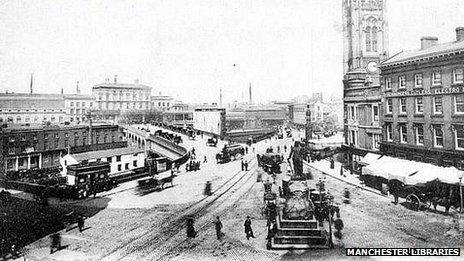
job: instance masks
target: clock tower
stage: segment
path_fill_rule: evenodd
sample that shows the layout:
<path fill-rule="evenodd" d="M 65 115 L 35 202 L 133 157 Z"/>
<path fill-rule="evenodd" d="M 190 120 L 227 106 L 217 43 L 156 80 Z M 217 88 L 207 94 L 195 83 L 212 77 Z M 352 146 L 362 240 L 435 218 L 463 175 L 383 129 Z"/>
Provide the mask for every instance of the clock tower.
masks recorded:
<path fill-rule="evenodd" d="M 343 81 L 344 91 L 344 104 L 345 116 L 344 125 L 345 149 L 348 163 L 355 171 L 359 169 L 357 162 L 368 152 L 378 151 L 381 138 L 381 127 L 379 123 L 380 110 L 381 108 L 379 63 L 388 56 L 388 25 L 386 19 L 386 0 L 343 0 L 343 47 L 344 55 L 343 59 L 344 77 Z"/>

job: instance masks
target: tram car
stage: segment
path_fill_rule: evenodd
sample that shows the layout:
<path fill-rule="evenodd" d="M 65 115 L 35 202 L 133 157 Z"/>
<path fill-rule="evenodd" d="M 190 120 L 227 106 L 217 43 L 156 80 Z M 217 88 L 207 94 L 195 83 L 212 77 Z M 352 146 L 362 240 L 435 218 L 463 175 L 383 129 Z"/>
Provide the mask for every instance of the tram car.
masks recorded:
<path fill-rule="evenodd" d="M 234 144 L 232 145 L 225 145 L 220 153 L 216 154 L 216 159 L 217 163 L 226 163 L 234 160 L 239 159 L 245 154 L 245 150 L 243 146 L 239 144 Z"/>
<path fill-rule="evenodd" d="M 257 154 L 258 165 L 263 168 L 263 170 L 267 173 L 272 174 L 277 173 L 281 173 L 281 169 L 280 165 L 283 161 L 283 157 L 279 154 L 275 153 L 266 153 L 262 155 Z"/>
<path fill-rule="evenodd" d="M 92 162 L 88 163 L 84 163 L 71 165 L 67 166 L 67 187 L 68 191 L 75 191 L 76 193 L 75 198 L 84 198 L 90 195 L 110 190 L 116 186 L 116 182 L 109 177 L 110 168 L 110 164 L 107 162 Z"/>

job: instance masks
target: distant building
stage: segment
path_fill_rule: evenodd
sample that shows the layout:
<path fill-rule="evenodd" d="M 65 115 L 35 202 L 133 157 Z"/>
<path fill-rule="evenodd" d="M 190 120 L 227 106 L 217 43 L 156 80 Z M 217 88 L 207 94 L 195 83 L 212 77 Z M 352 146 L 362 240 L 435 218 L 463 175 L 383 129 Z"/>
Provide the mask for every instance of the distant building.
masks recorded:
<path fill-rule="evenodd" d="M 116 75 L 113 82 L 111 82 L 107 78 L 105 83 L 98 84 L 92 87 L 92 93 L 96 100 L 95 101 L 96 104 L 95 109 L 99 116 L 104 119 L 114 120 L 123 113 L 131 111 L 146 111 L 150 109 L 151 105 L 151 91 L 152 87 L 141 84 L 140 85 L 137 79 L 133 84 L 121 83 L 117 83 L 117 77 Z"/>
<path fill-rule="evenodd" d="M 13 125 L 0 129 L 0 163 L 0 172 L 14 171 L 18 171 L 39 168 L 50 168 L 59 166 L 59 158 L 69 150 L 74 151 L 85 151 L 95 149 L 109 148 L 117 146 L 122 146 L 125 144 L 122 133 L 117 125 L 94 125 L 90 131 L 89 126 L 83 125 L 33 125 L 29 126 Z"/>
<path fill-rule="evenodd" d="M 311 113 L 311 123 L 322 123 L 324 119 L 324 104 L 320 101 L 315 101 L 311 102 L 298 104 L 293 104 L 293 114 L 292 119 L 293 119 L 292 123 L 298 126 L 303 127 L 306 125 L 306 113 L 308 109 Z"/>
<path fill-rule="evenodd" d="M 85 122 L 88 120 L 87 117 L 89 112 L 95 109 L 94 104 L 95 106 L 95 99 L 92 95 L 72 94 L 65 94 L 63 95 L 65 102 L 64 101 L 65 108 L 64 106 L 67 116 L 67 121 L 72 122 Z"/>
<path fill-rule="evenodd" d="M 193 127 L 194 129 L 203 131 L 211 134 L 218 135 L 222 137 L 225 135 L 225 128 L 226 112 L 224 108 L 210 107 L 205 107 L 201 108 L 196 108 L 193 113 Z"/>
<path fill-rule="evenodd" d="M 421 49 L 402 52 L 381 63 L 382 89 L 383 100 L 381 114 L 381 125 L 383 129 L 383 137 L 380 148 L 383 153 L 405 159 L 420 161 L 446 166 L 454 166 L 460 169 L 464 169 L 464 27 L 456 28 L 456 41 L 438 44 L 438 37 L 422 37 L 421 42 Z"/>
<path fill-rule="evenodd" d="M 172 107 L 173 107 L 175 102 L 173 97 L 172 96 L 162 95 L 160 94 L 155 96 L 151 96 L 151 100 L 152 108 L 155 109 L 164 111 L 168 110 Z"/>
<path fill-rule="evenodd" d="M 65 101 L 62 94 L 40 94 L 18 93 L 0 93 L 0 124 L 6 123 L 25 124 L 37 124 L 45 122 L 58 123 L 67 121 L 69 118 L 65 109 Z"/>
<path fill-rule="evenodd" d="M 145 156 L 144 149 L 133 147 L 124 147 L 122 148 L 118 148 L 105 150 L 101 150 L 78 153 L 64 155 L 60 160 L 60 162 L 62 169 L 62 175 L 67 175 L 67 166 L 83 163 L 92 162 L 108 162 L 110 165 L 110 171 L 109 176 L 115 176 L 127 173 L 131 173 L 132 170 L 144 167 L 145 163 Z M 76 180 L 68 180 L 68 184 L 75 184 Z M 67 179 L 72 179 L 76 176 L 68 175 Z"/>

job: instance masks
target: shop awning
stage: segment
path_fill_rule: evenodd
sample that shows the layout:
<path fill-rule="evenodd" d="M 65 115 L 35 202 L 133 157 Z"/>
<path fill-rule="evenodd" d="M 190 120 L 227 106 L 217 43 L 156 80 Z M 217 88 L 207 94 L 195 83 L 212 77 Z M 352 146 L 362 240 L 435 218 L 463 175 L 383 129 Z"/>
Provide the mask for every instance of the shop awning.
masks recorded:
<path fill-rule="evenodd" d="M 382 155 L 371 153 L 367 153 L 359 162 L 360 164 L 365 165 L 369 165 L 379 159 Z"/>
<path fill-rule="evenodd" d="M 409 185 L 424 184 L 436 180 L 449 184 L 458 184 L 461 171 L 453 167 L 442 167 L 427 163 L 419 162 L 384 156 L 383 156 L 364 167 L 362 171 L 364 175 L 368 175 L 382 177 L 388 180 L 397 180 Z"/>

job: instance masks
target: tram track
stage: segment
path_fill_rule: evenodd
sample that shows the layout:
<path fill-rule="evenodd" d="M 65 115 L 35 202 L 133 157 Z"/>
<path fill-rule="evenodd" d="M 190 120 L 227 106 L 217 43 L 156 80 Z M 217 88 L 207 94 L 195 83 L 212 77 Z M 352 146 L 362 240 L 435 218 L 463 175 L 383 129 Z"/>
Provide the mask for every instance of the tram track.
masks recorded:
<path fill-rule="evenodd" d="M 174 235 L 180 232 L 183 228 L 187 217 L 192 216 L 200 216 L 206 213 L 209 207 L 222 198 L 235 187 L 241 181 L 248 175 L 249 177 L 246 181 L 253 176 L 248 174 L 253 172 L 254 167 L 257 165 L 256 161 L 253 157 L 251 161 L 251 166 L 249 171 L 238 171 L 231 177 L 214 190 L 212 195 L 208 197 L 205 197 L 189 206 L 185 207 L 163 219 L 160 223 L 164 225 L 155 224 L 151 226 L 148 231 L 144 233 L 135 239 L 126 243 L 102 257 L 103 260 L 115 260 L 126 259 L 131 260 L 130 256 L 134 254 L 138 254 L 146 251 L 146 249 L 156 249 L 159 244 L 165 242 Z"/>

